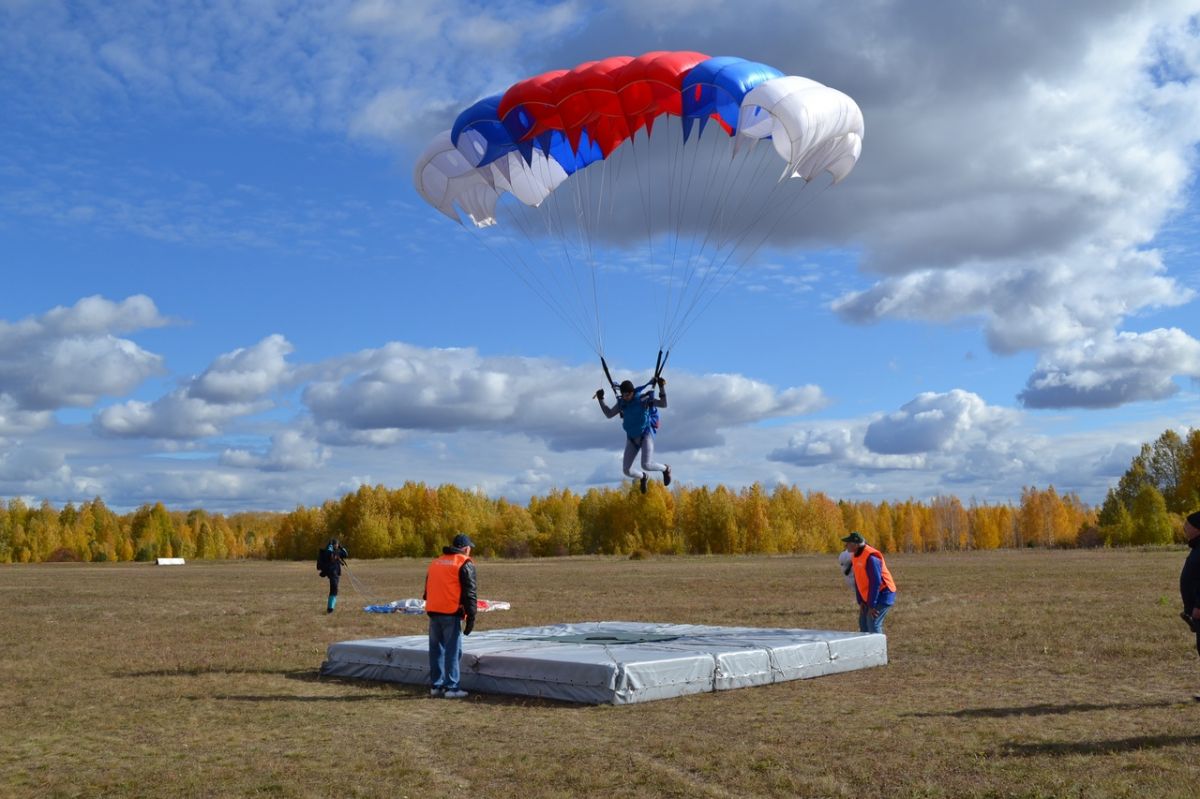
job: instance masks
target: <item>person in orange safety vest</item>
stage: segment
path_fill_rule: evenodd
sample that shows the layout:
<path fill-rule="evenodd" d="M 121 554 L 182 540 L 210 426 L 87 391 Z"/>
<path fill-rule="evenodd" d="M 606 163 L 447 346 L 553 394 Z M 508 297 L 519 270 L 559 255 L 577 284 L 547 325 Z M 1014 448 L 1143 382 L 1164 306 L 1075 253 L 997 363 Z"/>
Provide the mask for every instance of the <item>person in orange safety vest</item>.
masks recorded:
<path fill-rule="evenodd" d="M 894 605 L 897 590 L 896 585 L 880 551 L 868 545 L 862 535 L 856 531 L 841 539 L 850 555 L 859 610 L 859 630 L 865 633 L 883 633 L 884 618 Z"/>
<path fill-rule="evenodd" d="M 432 561 L 427 570 L 424 595 L 425 608 L 429 621 L 430 695 L 434 697 L 463 698 L 468 694 L 460 688 L 460 662 L 462 651 L 462 635 L 469 635 L 474 627 L 477 610 L 477 590 L 475 568 L 470 556 L 474 544 L 467 535 L 459 533 L 453 540 L 452 546 L 443 547 L 442 555 Z M 465 625 L 460 629 L 461 619 L 465 619 Z"/>

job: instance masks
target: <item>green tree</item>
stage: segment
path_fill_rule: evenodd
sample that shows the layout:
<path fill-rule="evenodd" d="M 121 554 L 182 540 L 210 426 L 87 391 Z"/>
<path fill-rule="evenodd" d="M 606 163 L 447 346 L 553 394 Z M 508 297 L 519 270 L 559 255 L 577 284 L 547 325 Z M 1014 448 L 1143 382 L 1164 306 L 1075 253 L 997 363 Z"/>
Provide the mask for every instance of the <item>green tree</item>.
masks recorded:
<path fill-rule="evenodd" d="M 1178 491 L 1179 504 L 1183 507 L 1179 512 L 1187 513 L 1200 507 L 1200 429 L 1193 428 L 1189 431 L 1184 444 L 1181 468 L 1180 485 Z"/>
<path fill-rule="evenodd" d="M 1176 431 L 1169 429 L 1161 434 L 1151 447 L 1147 465 L 1147 471 L 1153 485 L 1159 490 L 1167 504 L 1168 511 L 1179 513 L 1187 509 L 1188 496 L 1183 483 L 1183 479 L 1187 457 L 1187 446 L 1184 440 Z"/>
<path fill-rule="evenodd" d="M 1100 528 L 1107 546 L 1127 546 L 1132 543 L 1134 534 L 1134 524 L 1132 516 L 1122 503 L 1118 503 L 1116 514 L 1112 525 Z"/>
<path fill-rule="evenodd" d="M 1148 468 L 1152 451 L 1149 444 L 1143 444 L 1138 455 L 1133 458 L 1130 466 L 1119 480 L 1115 490 L 1118 498 L 1127 510 L 1131 510 L 1135 499 L 1143 487 L 1147 485 L 1154 485 Z"/>
<path fill-rule="evenodd" d="M 1167 544 L 1172 541 L 1174 531 L 1163 495 L 1152 485 L 1145 485 L 1135 499 L 1132 511 L 1132 543 L 1136 545 L 1152 545 Z"/>
<path fill-rule="evenodd" d="M 12 533 L 5 502 L 0 499 L 0 563 L 8 564 L 13 562 L 13 556 Z"/>
<path fill-rule="evenodd" d="M 170 515 L 163 504 L 160 502 L 153 505 L 143 505 L 135 512 L 131 521 L 131 530 L 133 542 L 134 558 L 139 561 L 153 560 L 158 557 L 174 557 L 171 541 L 175 531 Z"/>

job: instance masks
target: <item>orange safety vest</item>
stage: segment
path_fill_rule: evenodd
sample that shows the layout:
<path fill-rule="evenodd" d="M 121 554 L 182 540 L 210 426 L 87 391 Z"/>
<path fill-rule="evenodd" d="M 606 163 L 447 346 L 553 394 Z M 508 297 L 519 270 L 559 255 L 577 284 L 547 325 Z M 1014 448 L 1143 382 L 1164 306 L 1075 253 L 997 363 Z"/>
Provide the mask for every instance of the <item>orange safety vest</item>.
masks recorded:
<path fill-rule="evenodd" d="M 428 568 L 426 582 L 426 596 L 425 611 L 446 614 L 458 614 L 461 608 L 461 586 L 459 573 L 464 564 L 472 559 L 460 553 L 445 554 L 435 559 Z"/>
<path fill-rule="evenodd" d="M 896 586 L 880 551 L 868 545 L 864 545 L 860 553 L 856 553 L 852 559 L 853 572 L 859 596 L 865 600 L 869 598 L 869 587 L 870 583 L 866 568 L 867 560 L 872 556 L 878 556 L 880 561 L 882 582 L 881 589 L 886 588 L 894 593 L 897 591 Z"/>

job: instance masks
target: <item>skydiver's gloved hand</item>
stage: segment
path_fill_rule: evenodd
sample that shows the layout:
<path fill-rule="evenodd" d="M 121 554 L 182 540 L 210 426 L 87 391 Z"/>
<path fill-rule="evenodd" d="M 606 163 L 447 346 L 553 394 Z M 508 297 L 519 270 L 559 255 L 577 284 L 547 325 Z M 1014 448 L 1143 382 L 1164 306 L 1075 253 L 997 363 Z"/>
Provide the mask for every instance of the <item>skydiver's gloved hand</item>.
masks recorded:
<path fill-rule="evenodd" d="M 598 389 L 594 396 L 595 399 L 602 400 L 605 393 L 602 388 Z"/>
<path fill-rule="evenodd" d="M 665 378 L 659 377 L 657 379 L 657 383 L 660 389 L 665 389 L 666 382 Z"/>
<path fill-rule="evenodd" d="M 475 617 L 468 617 L 463 628 L 463 635 L 465 636 L 469 635 L 473 630 L 475 622 Z"/>

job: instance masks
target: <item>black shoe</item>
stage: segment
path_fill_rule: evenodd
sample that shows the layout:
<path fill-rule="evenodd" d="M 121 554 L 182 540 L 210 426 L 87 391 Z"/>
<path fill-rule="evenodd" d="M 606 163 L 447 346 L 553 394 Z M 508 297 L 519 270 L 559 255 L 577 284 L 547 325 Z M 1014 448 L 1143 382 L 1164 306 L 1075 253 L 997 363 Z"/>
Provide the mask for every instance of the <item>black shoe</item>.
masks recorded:
<path fill-rule="evenodd" d="M 646 494 L 647 492 L 647 485 L 648 479 L 646 474 L 643 474 L 640 480 L 640 487 L 641 493 Z"/>
<path fill-rule="evenodd" d="M 1190 629 L 1197 634 L 1200 635 L 1200 628 L 1190 614 L 1185 611 L 1179 614 L 1181 619 L 1187 624 Z"/>
<path fill-rule="evenodd" d="M 331 614 L 334 612 L 334 608 L 330 607 L 328 608 L 327 609 L 327 614 Z"/>
<path fill-rule="evenodd" d="M 667 465 L 664 471 L 663 476 L 663 482 L 664 486 L 669 486 L 671 482 L 672 478 L 671 473 L 671 469 L 669 465 Z"/>

